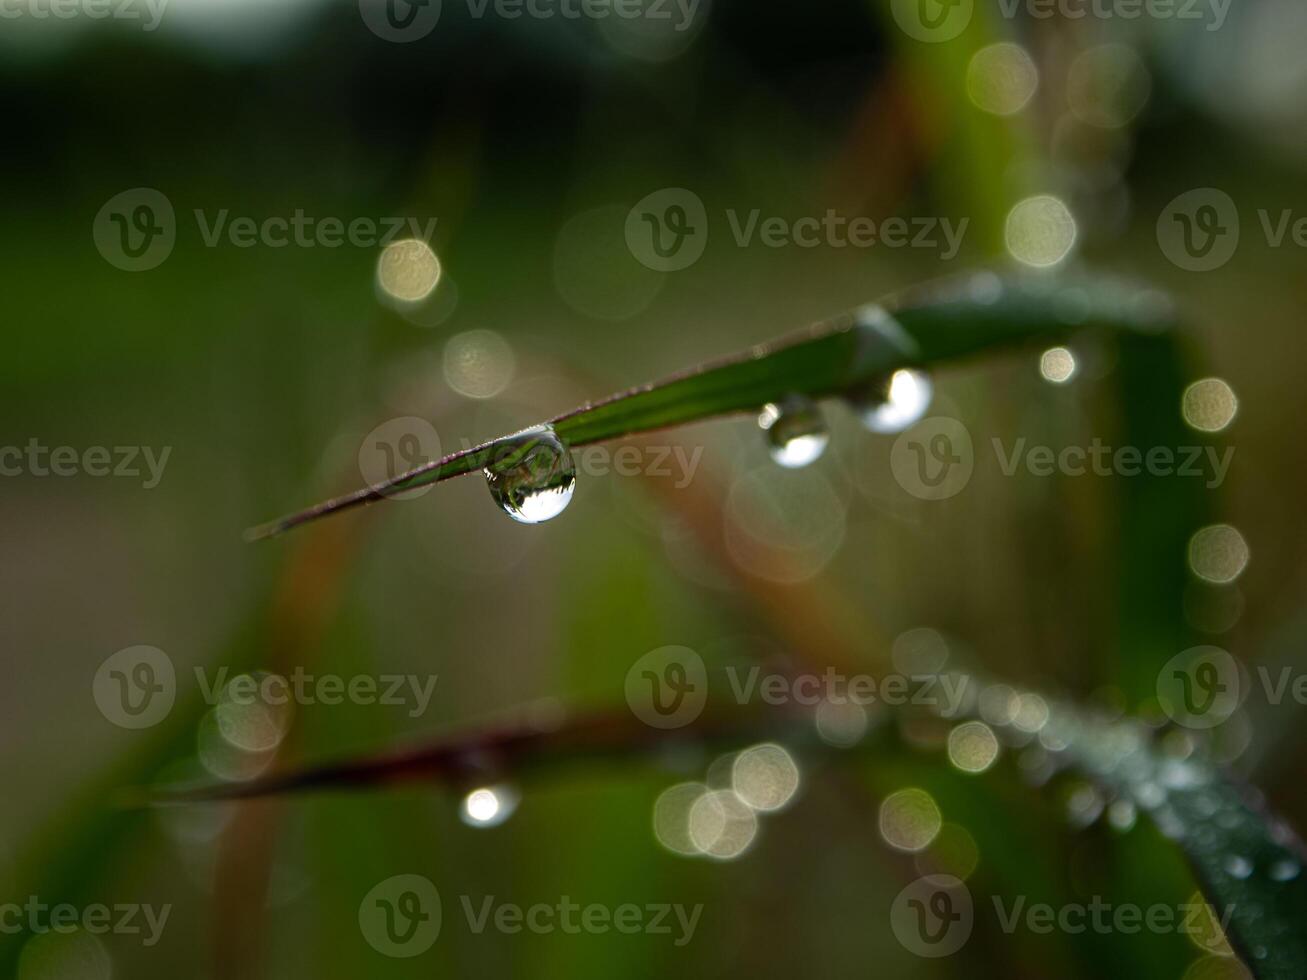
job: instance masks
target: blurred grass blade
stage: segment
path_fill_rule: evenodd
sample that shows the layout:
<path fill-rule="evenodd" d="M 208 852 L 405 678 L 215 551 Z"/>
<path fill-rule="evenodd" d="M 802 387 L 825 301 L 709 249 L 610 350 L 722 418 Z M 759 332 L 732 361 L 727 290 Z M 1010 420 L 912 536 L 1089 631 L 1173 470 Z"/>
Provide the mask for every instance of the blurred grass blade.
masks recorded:
<path fill-rule="evenodd" d="M 270 797 L 299 792 L 369 788 L 421 781 L 449 784 L 457 788 L 485 779 L 488 773 L 501 768 L 519 776 L 534 768 L 606 759 L 629 760 L 632 756 L 660 751 L 669 734 L 640 723 L 629 711 L 582 715 L 555 729 L 542 729 L 536 724 L 511 725 L 444 738 L 409 748 L 366 755 L 323 765 L 301 768 L 235 783 L 151 790 L 147 802 L 162 805 Z M 694 724 L 692 733 L 698 740 L 731 742 L 766 736 L 809 736 L 810 719 L 803 713 L 766 718 L 755 712 L 708 713 Z"/>
<path fill-rule="evenodd" d="M 1055 707 L 1045 730 L 1054 744 L 1066 743 L 1066 761 L 1094 781 L 1133 802 L 1149 815 L 1160 831 L 1183 850 L 1217 919 L 1227 915 L 1225 937 L 1256 977 L 1277 980 L 1307 977 L 1307 848 L 1288 825 L 1268 812 L 1256 789 L 1237 782 L 1202 757 L 1177 758 L 1161 752 L 1148 729 L 1134 722 L 1106 722 Z M 1210 952 L 1220 951 L 1201 934 L 1191 937 Z"/>
<path fill-rule="evenodd" d="M 1040 277 L 1005 280 L 986 272 L 914 289 L 806 329 L 798 334 L 662 380 L 633 388 L 547 420 L 566 445 L 576 447 L 738 412 L 751 411 L 795 393 L 815 398 L 834 396 L 872 383 L 905 366 L 923 367 L 1041 339 L 1052 341 L 1071 327 L 1153 332 L 1167 325 L 1170 305 L 1154 291 L 1108 279 L 1051 279 Z M 248 540 L 268 537 L 316 519 L 409 490 L 485 468 L 508 449 L 503 436 L 248 531 Z M 516 451 L 530 453 L 531 443 L 517 443 Z"/>

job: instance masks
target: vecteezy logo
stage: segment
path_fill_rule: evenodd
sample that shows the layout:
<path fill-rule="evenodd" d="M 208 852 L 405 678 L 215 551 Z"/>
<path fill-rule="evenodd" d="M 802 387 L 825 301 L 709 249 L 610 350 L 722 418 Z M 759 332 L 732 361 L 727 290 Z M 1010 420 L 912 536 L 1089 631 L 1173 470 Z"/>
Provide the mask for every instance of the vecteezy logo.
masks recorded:
<path fill-rule="evenodd" d="M 1159 703 L 1168 716 L 1179 725 L 1200 729 L 1211 728 L 1227 720 L 1240 704 L 1243 687 L 1239 665 L 1229 653 L 1215 646 L 1197 646 L 1184 651 L 1168 661 L 1157 676 L 1157 695 Z"/>
<path fill-rule="evenodd" d="M 360 473 L 369 486 L 377 487 L 406 472 L 441 458 L 440 441 L 435 429 L 428 421 L 419 417 L 410 416 L 392 419 L 374 428 L 362 441 L 357 455 Z M 432 488 L 433 483 L 407 490 L 400 488 L 385 491 L 386 496 L 393 499 L 406 500 L 422 496 Z"/>
<path fill-rule="evenodd" d="M 958 37 L 968 26 L 972 17 L 974 0 L 892 0 L 891 8 L 895 20 L 903 31 L 916 40 L 928 42 L 944 42 Z"/>
<path fill-rule="evenodd" d="M 437 940 L 441 927 L 441 901 L 435 885 L 425 877 L 414 874 L 400 874 L 382 881 L 368 892 L 359 907 L 359 925 L 365 940 L 381 954 L 395 958 L 410 958 L 426 952 Z"/>
<path fill-rule="evenodd" d="M 704 662 L 694 650 L 681 646 L 666 646 L 654 650 L 639 658 L 628 671 L 625 683 L 625 695 L 632 712 L 644 723 L 659 729 L 669 729 L 683 726 L 695 720 L 703 710 L 707 697 L 707 676 Z"/>
<path fill-rule="evenodd" d="M 441 10 L 441 0 L 359 0 L 360 14 L 364 22 L 374 34 L 384 40 L 399 43 L 406 43 L 419 40 L 431 33 L 440 18 Z"/>
<path fill-rule="evenodd" d="M 144 729 L 159 723 L 169 714 L 175 700 L 176 688 L 174 665 L 166 653 L 156 647 L 141 645 L 126 648 L 113 654 L 102 663 L 95 676 L 92 687 L 93 697 L 100 711 L 111 723 L 127 729 Z"/>
<path fill-rule="evenodd" d="M 121 270 L 135 272 L 151 270 L 161 264 L 171 254 L 176 238 L 176 223 L 173 208 L 168 198 L 157 189 L 142 187 L 121 192 L 105 203 L 95 217 L 92 230 L 94 243 L 101 256 L 112 265 Z"/>
<path fill-rule="evenodd" d="M 891 450 L 891 470 L 898 484 L 910 494 L 923 500 L 940 500 L 954 496 L 967 485 L 974 469 L 974 452 L 969 432 L 959 420 L 937 415 L 923 420 L 899 435 Z"/>
<path fill-rule="evenodd" d="M 905 948 L 918 956 L 934 958 L 950 955 L 962 947 L 970 936 L 974 921 L 974 912 L 969 892 L 961 880 L 951 875 L 928 875 L 914 881 L 900 892 L 891 905 L 891 926 L 896 937 Z"/>
<path fill-rule="evenodd" d="M 1237 207 L 1228 194 L 1213 188 L 1199 188 L 1180 195 L 1170 202 L 1159 217 L 1156 228 L 1157 240 L 1164 254 L 1175 265 L 1188 271 L 1210 271 L 1225 265 L 1235 253 L 1239 241 L 1240 225 Z"/>
<path fill-rule="evenodd" d="M 625 224 L 625 236 L 628 248 L 640 263 L 653 270 L 663 272 L 679 271 L 696 262 L 702 254 L 706 245 L 708 232 L 706 211 L 702 200 L 692 192 L 683 188 L 665 188 L 647 195 L 629 211 Z"/>

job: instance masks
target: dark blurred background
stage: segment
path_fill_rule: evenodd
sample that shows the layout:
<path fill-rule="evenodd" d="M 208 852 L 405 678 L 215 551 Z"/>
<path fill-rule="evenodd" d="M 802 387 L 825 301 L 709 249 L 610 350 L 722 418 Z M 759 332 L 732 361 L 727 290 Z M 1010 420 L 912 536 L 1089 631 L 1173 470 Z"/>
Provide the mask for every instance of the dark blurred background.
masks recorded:
<path fill-rule="evenodd" d="M 983 776 L 968 776 L 906 735 L 873 752 L 799 758 L 801 792 L 733 861 L 673 855 L 650 828 L 655 798 L 672 783 L 704 779 L 716 749 L 550 773 L 516 787 L 517 811 L 499 827 L 459 819 L 463 788 L 416 788 L 154 812 L 115 809 L 116 791 L 170 776 L 233 778 L 507 720 L 625 707 L 622 682 L 636 658 L 667 643 L 691 646 L 712 666 L 785 655 L 829 602 L 857 613 L 848 644 L 876 674 L 906 631 L 1011 684 L 1158 717 L 1150 680 L 1178 645 L 1132 668 L 1120 569 L 1174 544 L 1120 518 L 1129 477 L 1005 476 L 987 448 L 992 437 L 1061 446 L 1113 440 L 1123 412 L 1111 345 L 1073 342 L 1074 377 L 1041 375 L 1039 350 L 937 371 L 933 412 L 963 419 L 978 448 L 973 482 L 949 501 L 916 500 L 890 476 L 890 437 L 869 435 L 831 405 L 831 450 L 802 472 L 774 469 L 752 419 L 709 421 L 658 438 L 703 456 L 686 486 L 652 494 L 641 478 L 580 474 L 572 507 L 545 528 L 519 527 L 498 512 L 476 476 L 285 539 L 247 545 L 242 529 L 366 481 L 368 435 L 392 419 L 426 418 L 446 452 L 529 424 L 596 397 L 762 341 L 902 287 L 979 267 L 1125 273 L 1171 294 L 1182 314 L 1186 380 L 1219 379 L 1187 420 L 1194 443 L 1236 450 L 1220 486 L 1164 485 L 1226 531 L 1213 569 L 1170 549 L 1178 601 L 1153 615 L 1247 663 L 1303 669 L 1301 364 L 1304 261 L 1291 224 L 1307 215 L 1307 10 L 1293 0 L 1245 0 L 1180 16 L 1043 16 L 983 0 L 934 40 L 912 36 L 912 5 L 812 3 L 795 7 L 703 0 L 689 17 L 535 17 L 446 0 L 429 34 L 388 41 L 384 8 L 333 0 L 168 0 L 155 29 L 141 0 L 136 21 L 5 0 L 0 29 L 0 249 L 7 348 L 0 370 L 4 446 L 172 447 L 159 477 L 40 476 L 25 464 L 3 478 L 5 807 L 0 808 L 0 880 L 13 900 L 172 903 L 162 940 L 147 949 L 134 936 L 2 937 L 7 965 L 22 978 L 126 976 L 762 975 L 1230 977 L 1240 968 L 1178 936 L 1005 936 L 982 914 L 966 950 L 939 961 L 914 957 L 890 930 L 889 903 L 923 864 L 886 846 L 876 825 L 879 800 L 902 787 L 925 787 L 939 803 L 954 851 L 931 866 L 963 873 L 975 895 L 1183 902 L 1195 887 L 1182 862 L 1144 822 L 1085 821 L 1077 783 L 1030 787 L 1013 750 Z M 298 711 L 293 737 L 244 755 L 198 702 L 192 667 L 438 676 L 429 708 L 313 704 Z M 536 901 L 705 903 L 695 938 L 679 948 L 663 936 L 471 933 L 458 919 L 457 895 Z M 1301 706 L 1251 697 L 1224 726 L 1218 750 L 1295 823 L 1307 818 L 1296 762 L 1303 738 Z M 967 220 L 960 248 L 738 243 L 726 214 Z M 435 221 L 429 249 L 391 254 L 405 275 L 389 280 L 381 242 L 205 244 L 214 221 L 296 215 Z M 426 875 L 445 897 L 445 928 L 430 952 L 410 960 L 383 957 L 359 935 L 358 903 L 375 883 L 400 872 Z M 147 732 L 111 724 L 91 696 L 98 668 L 115 651 L 143 644 L 166 650 L 190 703 Z M 709 230 L 702 258 L 675 272 L 648 268 L 623 232 L 632 205 L 663 188 L 685 188 L 704 203 Z M 1239 246 L 1216 267 L 1191 270 L 1158 223 L 1181 194 L 1211 188 L 1236 207 Z M 94 230 L 108 202 L 141 187 L 163 194 L 175 214 L 172 251 L 142 272 Z M 705 513 L 726 529 L 716 542 L 694 537 Z"/>

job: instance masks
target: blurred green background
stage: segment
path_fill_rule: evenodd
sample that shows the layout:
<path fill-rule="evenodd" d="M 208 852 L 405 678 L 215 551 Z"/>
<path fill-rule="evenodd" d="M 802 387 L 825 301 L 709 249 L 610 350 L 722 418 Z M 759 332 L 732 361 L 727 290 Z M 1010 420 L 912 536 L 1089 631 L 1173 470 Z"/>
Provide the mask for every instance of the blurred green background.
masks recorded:
<path fill-rule="evenodd" d="M 924 786 L 974 847 L 973 896 L 1026 894 L 1033 901 L 1185 902 L 1195 888 L 1181 858 L 1142 820 L 1128 832 L 1079 824 L 1074 778 L 1031 787 L 1014 749 L 983 776 L 964 775 L 887 713 L 873 712 L 874 750 L 844 754 L 796 748 L 802 791 L 736 860 L 715 862 L 669 854 L 650 829 L 654 799 L 673 782 L 703 778 L 718 748 L 680 738 L 677 753 L 516 778 L 488 769 L 522 797 L 503 825 L 478 829 L 458 819 L 463 787 L 418 787 L 165 811 L 120 810 L 118 791 L 164 778 L 244 775 L 542 715 L 625 708 L 623 680 L 637 658 L 668 643 L 693 647 L 714 670 L 811 641 L 820 665 L 831 634 L 872 675 L 888 669 L 895 637 L 925 626 L 959 663 L 1070 701 L 1096 700 L 1156 719 L 1155 672 L 1186 645 L 1213 643 L 1251 666 L 1303 668 L 1303 446 L 1301 432 L 1303 249 L 1269 240 L 1260 215 L 1306 217 L 1307 12 L 1292 0 L 1240 1 L 1220 19 L 1036 16 L 979 1 L 956 37 L 924 42 L 904 29 L 905 5 L 816 3 L 795 7 L 704 0 L 691 20 L 510 17 L 447 0 L 431 33 L 402 44 L 377 35 L 377 10 L 347 2 L 170 0 L 157 26 L 10 3 L 0 24 L 0 250 L 8 344 L 0 369 L 4 445 L 172 447 L 161 478 L 4 476 L 5 807 L 0 808 L 0 880 L 10 901 L 172 903 L 159 944 L 119 935 L 44 945 L 21 932 L 0 936 L 5 969 L 21 977 L 599 975 L 1237 977 L 1182 936 L 1005 936 L 984 913 L 964 951 L 939 961 L 914 957 L 890 930 L 889 903 L 923 865 L 880 840 L 876 807 L 887 792 Z M 973 481 L 949 501 L 916 500 L 890 476 L 891 437 L 868 435 L 836 404 L 828 454 L 802 472 L 774 469 L 752 418 L 710 422 L 651 439 L 703 455 L 687 486 L 653 494 L 639 477 L 580 475 L 571 508 L 545 527 L 520 527 L 501 515 L 474 476 L 273 542 L 245 544 L 242 529 L 371 479 L 359 469 L 368 434 L 393 418 L 427 418 L 446 452 L 777 335 L 900 288 L 977 267 L 1020 268 L 1009 212 L 1033 195 L 1052 195 L 1074 220 L 1074 244 L 1057 268 L 1124 272 L 1172 294 L 1185 322 L 1183 378 L 1220 377 L 1239 399 L 1235 418 L 1211 436 L 1185 428 L 1166 363 L 1123 375 L 1121 350 L 1085 338 L 1068 385 L 1041 378 L 1037 350 L 938 371 L 932 412 L 964 420 L 978 449 Z M 438 676 L 428 710 L 344 704 L 303 706 L 281 750 L 246 760 L 205 722 L 191 668 Z M 423 302 L 399 302 L 379 284 L 379 245 L 205 244 L 202 216 L 434 219 L 441 279 Z M 1193 444 L 1236 449 L 1225 482 L 1004 474 L 986 448 L 993 437 L 1053 445 L 1120 444 L 1149 421 Z M 511 902 L 704 903 L 699 930 L 683 948 L 658 935 L 474 934 L 459 921 L 459 894 Z M 726 213 L 967 220 L 960 254 L 945 259 L 938 248 L 739 245 Z M 1303 736 L 1301 705 L 1252 699 L 1223 727 L 1216 749 L 1293 823 L 1307 816 L 1296 760 Z M 431 950 L 411 960 L 382 957 L 359 933 L 358 904 L 377 882 L 403 872 L 428 876 L 445 898 L 445 929 Z M 166 723 L 140 732 L 112 725 L 91 696 L 98 668 L 114 652 L 140 643 L 163 649 L 177 667 L 179 700 Z M 633 204 L 668 186 L 697 194 L 709 217 L 704 255 L 686 269 L 659 273 L 637 260 L 623 231 Z M 124 272 L 98 250 L 92 226 L 107 201 L 132 188 L 156 188 L 176 211 L 176 246 L 154 269 Z M 1238 207 L 1239 247 L 1218 269 L 1188 272 L 1167 257 L 1157 222 L 1178 194 L 1214 187 Z M 1205 583 L 1185 562 L 1187 535 L 1217 520 L 1237 529 L 1252 558 L 1230 584 Z M 750 560 L 731 540 L 758 535 L 786 561 Z M 1066 232 L 1039 225 L 1034 248 Z"/>

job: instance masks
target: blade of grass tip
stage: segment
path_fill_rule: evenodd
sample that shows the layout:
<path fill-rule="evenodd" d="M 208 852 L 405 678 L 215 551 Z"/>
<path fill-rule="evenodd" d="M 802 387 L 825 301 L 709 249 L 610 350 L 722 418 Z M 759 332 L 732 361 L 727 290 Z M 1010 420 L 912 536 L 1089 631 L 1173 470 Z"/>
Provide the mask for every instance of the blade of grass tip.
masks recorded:
<path fill-rule="evenodd" d="M 919 287 L 807 328 L 794 335 L 573 409 L 545 422 L 566 445 L 576 447 L 750 410 L 796 393 L 815 398 L 837 396 L 873 383 L 904 367 L 924 367 L 1007 347 L 1057 338 L 1073 327 L 1153 331 L 1169 325 L 1170 306 L 1157 292 L 1111 279 L 1026 277 L 1004 280 L 990 272 Z M 320 518 L 484 468 L 529 453 L 534 444 L 506 436 L 436 460 L 381 482 L 246 531 L 247 540 L 264 539 Z"/>

